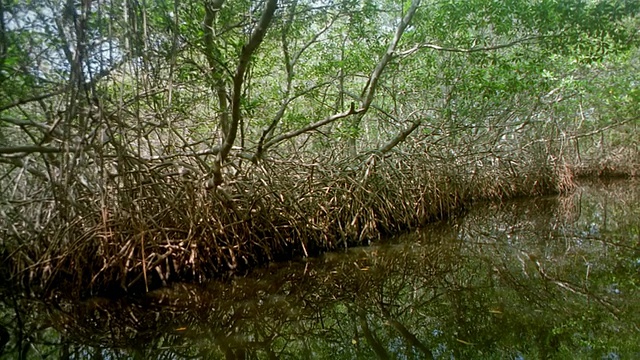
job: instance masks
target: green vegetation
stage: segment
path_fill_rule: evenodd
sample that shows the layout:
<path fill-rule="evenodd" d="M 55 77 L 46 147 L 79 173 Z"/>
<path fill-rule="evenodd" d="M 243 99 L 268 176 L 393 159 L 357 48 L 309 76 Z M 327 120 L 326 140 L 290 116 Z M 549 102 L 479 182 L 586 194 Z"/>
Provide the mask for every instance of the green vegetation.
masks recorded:
<path fill-rule="evenodd" d="M 197 281 L 273 260 L 360 244 L 452 214 L 476 200 L 543 194 L 571 190 L 576 176 L 596 175 L 636 176 L 640 167 L 638 140 L 640 0 L 600 0 L 392 1 L 224 0 L 132 2 L 2 1 L 0 11 L 0 278 L 8 284 L 42 295 L 64 287 L 85 294 L 147 290 L 175 280 Z"/>

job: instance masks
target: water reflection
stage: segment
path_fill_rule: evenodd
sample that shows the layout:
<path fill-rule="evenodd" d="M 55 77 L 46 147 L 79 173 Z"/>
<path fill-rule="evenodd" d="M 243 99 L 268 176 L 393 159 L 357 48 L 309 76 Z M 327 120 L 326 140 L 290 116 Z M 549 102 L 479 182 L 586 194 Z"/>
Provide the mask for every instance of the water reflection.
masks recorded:
<path fill-rule="evenodd" d="M 113 302 L 102 298 L 76 302 L 60 299 L 46 303 L 10 295 L 0 302 L 0 323 L 12 335 L 4 351 L 7 358 L 149 358 L 172 359 L 201 358 L 252 359 L 306 358 L 363 359 L 487 358 L 506 359 L 555 358 L 640 358 L 640 347 L 637 343 L 640 323 L 640 198 L 637 183 L 627 183 L 585 188 L 568 197 L 539 199 L 480 206 L 461 218 L 394 239 L 385 245 L 351 250 L 302 262 L 283 264 L 255 271 L 251 276 L 199 286 L 181 285 L 152 292 L 147 297 Z"/>

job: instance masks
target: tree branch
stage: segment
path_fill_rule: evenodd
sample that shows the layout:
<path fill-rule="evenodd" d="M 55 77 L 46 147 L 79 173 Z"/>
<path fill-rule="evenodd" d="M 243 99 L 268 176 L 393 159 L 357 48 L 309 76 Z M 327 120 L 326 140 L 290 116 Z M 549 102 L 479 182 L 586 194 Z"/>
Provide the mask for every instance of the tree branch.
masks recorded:
<path fill-rule="evenodd" d="M 23 153 L 27 154 L 34 153 L 58 153 L 63 151 L 62 149 L 50 147 L 46 147 L 33 145 L 28 145 L 24 146 L 0 147 L 0 154 L 12 154 Z"/>
<path fill-rule="evenodd" d="M 219 155 L 219 164 L 225 161 L 236 137 L 241 115 L 240 110 L 240 106 L 244 76 L 252 56 L 255 51 L 261 43 L 266 33 L 277 7 L 277 0 L 267 0 L 264 11 L 259 21 L 257 26 L 253 32 L 248 43 L 243 46 L 239 61 L 234 78 L 233 88 L 232 109 L 232 118 L 228 133 L 221 147 Z"/>
<path fill-rule="evenodd" d="M 372 103 L 381 76 L 388 63 L 393 59 L 396 48 L 404 32 L 410 23 L 420 4 L 420 0 L 412 0 L 409 10 L 401 20 L 397 28 L 393 38 L 388 46 L 386 51 L 377 64 L 363 89 L 360 97 L 362 100 L 361 105 L 364 110 L 362 114 L 353 120 L 351 125 L 354 129 L 358 127 L 364 115 L 368 110 Z M 355 135 L 349 138 L 349 147 L 352 155 L 355 155 L 357 151 Z"/>
<path fill-rule="evenodd" d="M 419 120 L 414 122 L 410 127 L 402 131 L 395 137 L 386 144 L 381 148 L 379 150 L 380 153 L 385 154 L 391 150 L 401 142 L 405 140 L 411 133 L 421 125 L 421 121 Z"/>
<path fill-rule="evenodd" d="M 518 39 L 508 43 L 485 47 L 466 48 L 448 48 L 433 44 L 417 44 L 412 48 L 399 53 L 396 53 L 395 56 L 404 57 L 411 55 L 416 52 L 422 49 L 429 49 L 446 52 L 463 53 L 470 53 L 496 50 L 511 47 L 521 43 L 537 40 L 547 36 L 531 36 L 520 39 Z"/>
<path fill-rule="evenodd" d="M 12 124 L 18 126 L 32 126 L 40 129 L 47 132 L 51 130 L 50 127 L 45 124 L 27 120 L 14 119 L 12 118 L 0 117 L 0 122 L 3 122 Z"/>
<path fill-rule="evenodd" d="M 280 108 L 274 116 L 269 126 L 263 132 L 260 138 L 257 146 L 256 151 L 252 158 L 254 160 L 261 157 L 264 152 L 265 148 L 264 144 L 267 136 L 272 133 L 275 128 L 284 115 L 285 112 L 289 104 L 298 98 L 316 89 L 329 84 L 329 82 L 325 82 L 320 84 L 317 84 L 297 94 L 295 94 L 282 101 Z"/>
<path fill-rule="evenodd" d="M 362 113 L 365 111 L 364 107 L 356 110 L 354 104 L 352 101 L 350 109 L 346 112 L 335 114 L 324 119 L 309 125 L 303 128 L 292 131 L 289 132 L 276 137 L 270 140 L 265 144 L 263 148 L 266 149 L 274 145 L 283 141 L 316 129 L 320 127 L 340 119 L 348 117 L 348 116 Z"/>
<path fill-rule="evenodd" d="M 363 90 L 361 98 L 363 98 L 362 108 L 368 109 L 373 99 L 377 86 L 377 84 L 383 71 L 393 57 L 396 48 L 405 30 L 411 21 L 420 3 L 420 0 L 413 0 L 410 8 L 401 21 L 397 28 L 393 39 L 389 45 L 385 53 L 379 61 L 369 79 L 367 84 Z"/>
<path fill-rule="evenodd" d="M 214 84 L 213 89 L 216 93 L 218 97 L 218 103 L 220 107 L 220 125 L 223 141 L 228 133 L 229 119 L 226 85 L 224 79 L 225 68 L 221 62 L 221 56 L 220 52 L 214 45 L 214 23 L 216 15 L 220 10 L 223 5 L 225 0 L 214 0 L 205 5 L 204 32 L 203 40 L 205 49 L 205 55 Z"/>
<path fill-rule="evenodd" d="M 14 107 L 22 105 L 28 103 L 43 100 L 47 98 L 62 94 L 63 93 L 68 90 L 66 86 L 61 88 L 53 91 L 49 93 L 38 95 L 33 96 L 28 98 L 20 99 L 14 101 L 8 104 L 0 106 L 0 112 L 7 110 Z"/>
<path fill-rule="evenodd" d="M 281 38 L 284 57 L 285 67 L 287 74 L 286 88 L 285 95 L 286 99 L 281 102 L 280 108 L 272 120 L 268 128 L 264 130 L 258 142 L 257 150 L 252 157 L 253 161 L 261 157 L 264 151 L 264 143 L 266 139 L 273 131 L 282 118 L 289 104 L 298 97 L 303 95 L 319 87 L 328 84 L 326 83 L 316 85 L 300 93 L 290 97 L 292 83 L 294 74 L 293 70 L 303 52 L 309 48 L 313 43 L 317 42 L 318 38 L 330 28 L 338 17 L 337 15 L 333 17 L 329 23 L 322 29 L 318 32 L 297 51 L 293 54 L 293 58 L 289 54 L 289 49 L 286 35 L 293 21 L 295 9 L 298 1 L 294 1 L 287 21 L 283 26 L 282 39 Z"/>
<path fill-rule="evenodd" d="M 0 158 L 0 163 L 3 163 L 12 165 L 16 168 L 24 169 L 28 172 L 44 181 L 50 181 L 49 176 L 45 173 L 31 167 L 27 167 L 23 160 L 18 158 Z"/>

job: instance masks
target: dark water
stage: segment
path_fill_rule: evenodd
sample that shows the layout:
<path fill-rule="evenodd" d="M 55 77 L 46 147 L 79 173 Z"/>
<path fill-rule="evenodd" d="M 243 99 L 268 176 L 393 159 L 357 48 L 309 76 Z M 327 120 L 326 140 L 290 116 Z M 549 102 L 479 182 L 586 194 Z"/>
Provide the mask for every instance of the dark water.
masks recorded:
<path fill-rule="evenodd" d="M 356 249 L 311 260 L 262 268 L 248 277 L 198 286 L 179 285 L 151 293 L 147 298 L 111 302 L 102 298 L 79 302 L 64 300 L 49 304 L 8 295 L 0 303 L 0 323 L 11 335 L 2 355 L 7 358 L 198 359 L 222 358 L 233 359 L 321 358 L 328 359 L 539 359 L 543 358 L 640 359 L 640 188 L 636 181 L 581 187 L 571 196 L 514 201 L 498 205 L 479 205 L 465 216 L 393 239 L 384 245 Z"/>

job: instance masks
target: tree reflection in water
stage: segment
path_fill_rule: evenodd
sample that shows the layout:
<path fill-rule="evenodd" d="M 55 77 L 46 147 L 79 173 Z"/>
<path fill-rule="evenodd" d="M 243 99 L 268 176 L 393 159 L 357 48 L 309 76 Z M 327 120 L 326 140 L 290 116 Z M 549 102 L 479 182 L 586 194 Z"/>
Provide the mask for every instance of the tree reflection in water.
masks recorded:
<path fill-rule="evenodd" d="M 447 358 L 640 358 L 639 333 L 640 206 L 638 188 L 634 182 L 615 185 L 583 188 L 569 197 L 524 200 L 496 205 L 479 205 L 465 216 L 392 239 L 385 244 L 256 270 L 250 276 L 198 286 L 181 284 L 151 292 L 146 297 L 112 301 L 97 298 L 75 303 L 61 296 L 55 301 L 38 301 L 10 294 L 0 302 L 1 325 L 12 335 L 4 350 L 4 356 L 14 358 L 157 358 L 161 359 L 206 358 L 246 359 L 309 358 L 399 358 L 404 359 Z"/>

